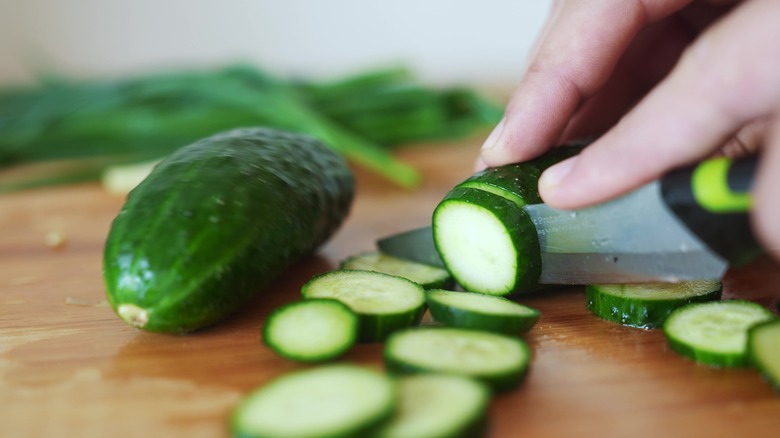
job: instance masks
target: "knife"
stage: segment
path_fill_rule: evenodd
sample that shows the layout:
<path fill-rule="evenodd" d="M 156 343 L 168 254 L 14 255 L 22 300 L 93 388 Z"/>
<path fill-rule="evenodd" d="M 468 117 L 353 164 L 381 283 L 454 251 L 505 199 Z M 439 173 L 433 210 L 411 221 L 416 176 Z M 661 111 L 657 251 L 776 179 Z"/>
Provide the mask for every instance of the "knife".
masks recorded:
<path fill-rule="evenodd" d="M 606 283 L 669 282 L 703 279 L 720 279 L 729 266 L 742 265 L 762 253 L 752 233 L 747 213 L 750 207 L 750 191 L 757 161 L 755 156 L 737 161 L 726 158 L 718 158 L 675 171 L 628 194 L 609 202 L 577 210 L 558 210 L 541 203 L 522 207 L 532 220 L 537 234 L 541 253 L 542 269 L 539 282 L 543 284 L 583 284 Z M 431 226 L 426 226 L 377 240 L 379 250 L 389 255 L 436 266 L 444 266 L 436 248 Z"/>

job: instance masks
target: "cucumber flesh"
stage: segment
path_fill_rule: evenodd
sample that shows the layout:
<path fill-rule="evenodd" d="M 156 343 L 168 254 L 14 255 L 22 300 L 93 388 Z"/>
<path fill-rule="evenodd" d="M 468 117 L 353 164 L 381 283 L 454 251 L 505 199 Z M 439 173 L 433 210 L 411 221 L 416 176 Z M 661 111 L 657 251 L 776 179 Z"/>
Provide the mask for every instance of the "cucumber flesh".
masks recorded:
<path fill-rule="evenodd" d="M 539 157 L 525 162 L 485 169 L 472 175 L 449 191 L 434 210 L 432 221 L 435 243 L 443 262 L 458 284 L 468 291 L 497 295 L 505 295 L 535 291 L 544 288 L 539 283 L 541 272 L 541 251 L 536 229 L 531 218 L 522 208 L 526 205 L 542 202 L 538 192 L 538 179 L 544 169 L 579 152 L 583 146 L 578 144 L 571 147 L 556 147 Z"/>
<path fill-rule="evenodd" d="M 651 329 L 661 327 L 668 316 L 673 310 L 689 303 L 719 300 L 721 296 L 722 284 L 716 280 L 703 280 L 674 283 L 618 284 L 587 285 L 586 290 L 587 307 L 597 317 L 620 324 L 640 328 Z"/>
<path fill-rule="evenodd" d="M 440 288 L 447 288 L 453 286 L 452 278 L 447 270 L 439 267 L 414 262 L 385 254 L 381 252 L 366 252 L 345 259 L 340 265 L 340 269 L 363 270 L 370 270 L 403 277 L 422 285 L 425 289 Z"/>
<path fill-rule="evenodd" d="M 775 319 L 770 321 L 759 324 L 751 328 L 748 333 L 748 349 L 750 360 L 769 382 L 773 385 L 776 390 L 780 391 L 780 320 Z"/>
<path fill-rule="evenodd" d="M 518 270 L 518 254 L 511 231 L 495 212 L 478 204 L 453 199 L 442 202 L 437 209 L 435 216 L 434 234 L 438 250 L 448 268 L 458 283 L 467 290 L 496 295 L 504 295 L 513 291 L 516 281 L 515 274 Z M 521 209 L 509 201 L 486 192 L 474 192 L 482 198 L 495 197 L 494 201 L 504 204 L 507 209 Z"/>
<path fill-rule="evenodd" d="M 279 355 L 291 360 L 309 362 L 329 360 L 340 356 L 352 347 L 357 338 L 358 318 L 349 308 L 336 300 L 322 299 L 311 299 L 288 304 L 277 309 L 268 318 L 263 330 L 263 340 L 266 345 Z"/>
<path fill-rule="evenodd" d="M 529 348 L 521 339 L 494 333 L 457 328 L 443 327 L 418 327 L 397 332 L 390 336 L 385 346 L 384 357 L 387 369 L 396 373 L 421 373 L 430 372 L 459 375 L 479 380 L 499 391 L 511 389 L 517 386 L 524 376 L 530 362 L 531 356 Z"/>
<path fill-rule="evenodd" d="M 376 342 L 384 340 L 393 331 L 414 325 L 419 323 L 425 310 L 425 302 L 424 289 L 418 284 L 405 278 L 373 271 L 359 270 L 334 270 L 315 276 L 302 287 L 303 298 L 328 298 L 340 301 L 359 316 L 359 340 L 363 342 Z"/>
<path fill-rule="evenodd" d="M 321 366 L 316 368 L 288 373 L 253 391 L 235 409 L 231 418 L 231 428 L 234 436 L 247 437 L 286 437 L 290 438 L 341 437 L 362 437 L 383 423 L 393 415 L 397 401 L 397 390 L 393 380 L 381 372 L 363 367 L 339 364 Z"/>
<path fill-rule="evenodd" d="M 483 435 L 490 398 L 490 391 L 486 386 L 472 379 L 452 375 L 436 374 L 407 375 L 399 379 L 399 408 L 392 420 L 379 431 L 376 438 L 473 438 Z"/>
<path fill-rule="evenodd" d="M 510 334 L 520 334 L 528 331 L 537 321 L 540 315 L 538 310 L 515 302 L 502 297 L 476 293 L 441 290 L 429 290 L 425 293 L 429 310 L 433 319 L 447 326 L 467 328 Z"/>
<path fill-rule="evenodd" d="M 726 300 L 688 304 L 673 311 L 663 324 L 663 329 L 670 347 L 675 351 L 700 363 L 713 366 L 728 367 L 744 366 L 748 364 L 747 345 L 747 332 L 754 325 L 775 318 L 774 314 L 766 308 L 756 303 L 743 300 Z"/>

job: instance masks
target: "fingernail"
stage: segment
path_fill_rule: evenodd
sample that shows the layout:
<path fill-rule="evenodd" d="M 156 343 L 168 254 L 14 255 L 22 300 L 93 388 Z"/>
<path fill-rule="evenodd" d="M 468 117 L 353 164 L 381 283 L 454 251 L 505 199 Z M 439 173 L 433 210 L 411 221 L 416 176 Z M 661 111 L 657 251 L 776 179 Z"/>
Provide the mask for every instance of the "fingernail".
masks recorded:
<path fill-rule="evenodd" d="M 549 168 L 543 172 L 539 180 L 539 187 L 540 191 L 545 190 L 552 190 L 558 187 L 563 180 L 569 175 L 578 157 L 575 156 L 565 160 Z"/>
<path fill-rule="evenodd" d="M 504 129 L 504 119 L 502 118 L 500 122 L 495 126 L 493 130 L 482 145 L 482 150 L 494 148 L 499 142 L 503 133 Z"/>

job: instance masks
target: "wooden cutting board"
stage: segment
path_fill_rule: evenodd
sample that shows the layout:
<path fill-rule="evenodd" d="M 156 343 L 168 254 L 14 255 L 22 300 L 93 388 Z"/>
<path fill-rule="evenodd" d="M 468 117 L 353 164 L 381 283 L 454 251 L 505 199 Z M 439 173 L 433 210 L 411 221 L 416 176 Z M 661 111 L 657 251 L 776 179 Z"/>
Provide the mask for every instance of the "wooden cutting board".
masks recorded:
<path fill-rule="evenodd" d="M 425 185 L 417 191 L 401 190 L 358 170 L 358 194 L 349 218 L 339 233 L 314 256 L 295 266 L 234 318 L 212 329 L 185 336 L 149 334 L 127 326 L 115 316 L 105 300 L 101 274 L 102 247 L 111 222 L 124 198 L 106 193 L 96 183 L 0 195 L 0 437 L 161 436 L 226 437 L 229 412 L 243 395 L 276 375 L 301 367 L 275 356 L 260 343 L 259 328 L 272 308 L 298 298 L 299 287 L 313 275 L 335 267 L 343 257 L 372 249 L 378 237 L 428 223 L 433 208 L 450 187 L 470 174 L 478 150 L 475 141 L 457 144 L 433 145 L 405 150 L 400 156 L 425 170 Z M 780 396 L 752 369 L 715 369 L 686 360 L 668 349 L 662 333 L 618 326 L 595 318 L 586 311 L 583 287 L 573 287 L 527 297 L 521 301 L 542 310 L 542 318 L 526 338 L 535 353 L 529 376 L 518 390 L 497 397 L 491 407 L 489 437 L 660 436 L 780 436 Z M 724 281 L 724 297 L 743 297 L 774 306 L 780 296 L 780 268 L 764 258 L 750 266 L 729 272 Z M 381 368 L 381 344 L 357 346 L 343 359 Z"/>

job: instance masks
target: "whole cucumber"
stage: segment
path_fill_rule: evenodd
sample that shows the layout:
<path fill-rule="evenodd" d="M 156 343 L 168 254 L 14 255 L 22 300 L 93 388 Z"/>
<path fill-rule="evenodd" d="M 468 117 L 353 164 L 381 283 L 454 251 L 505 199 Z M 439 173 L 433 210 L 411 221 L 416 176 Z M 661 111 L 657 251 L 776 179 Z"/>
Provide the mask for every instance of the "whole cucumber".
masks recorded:
<path fill-rule="evenodd" d="M 112 223 L 104 251 L 104 278 L 109 302 L 120 317 L 129 324 L 149 331 L 185 333 L 214 324 L 237 310 L 294 263 L 311 253 L 334 234 L 348 215 L 354 195 L 354 178 L 345 160 L 319 141 L 304 135 L 265 128 L 242 128 L 214 135 L 180 149 L 159 163 L 147 178 L 130 193 L 123 207 Z"/>

